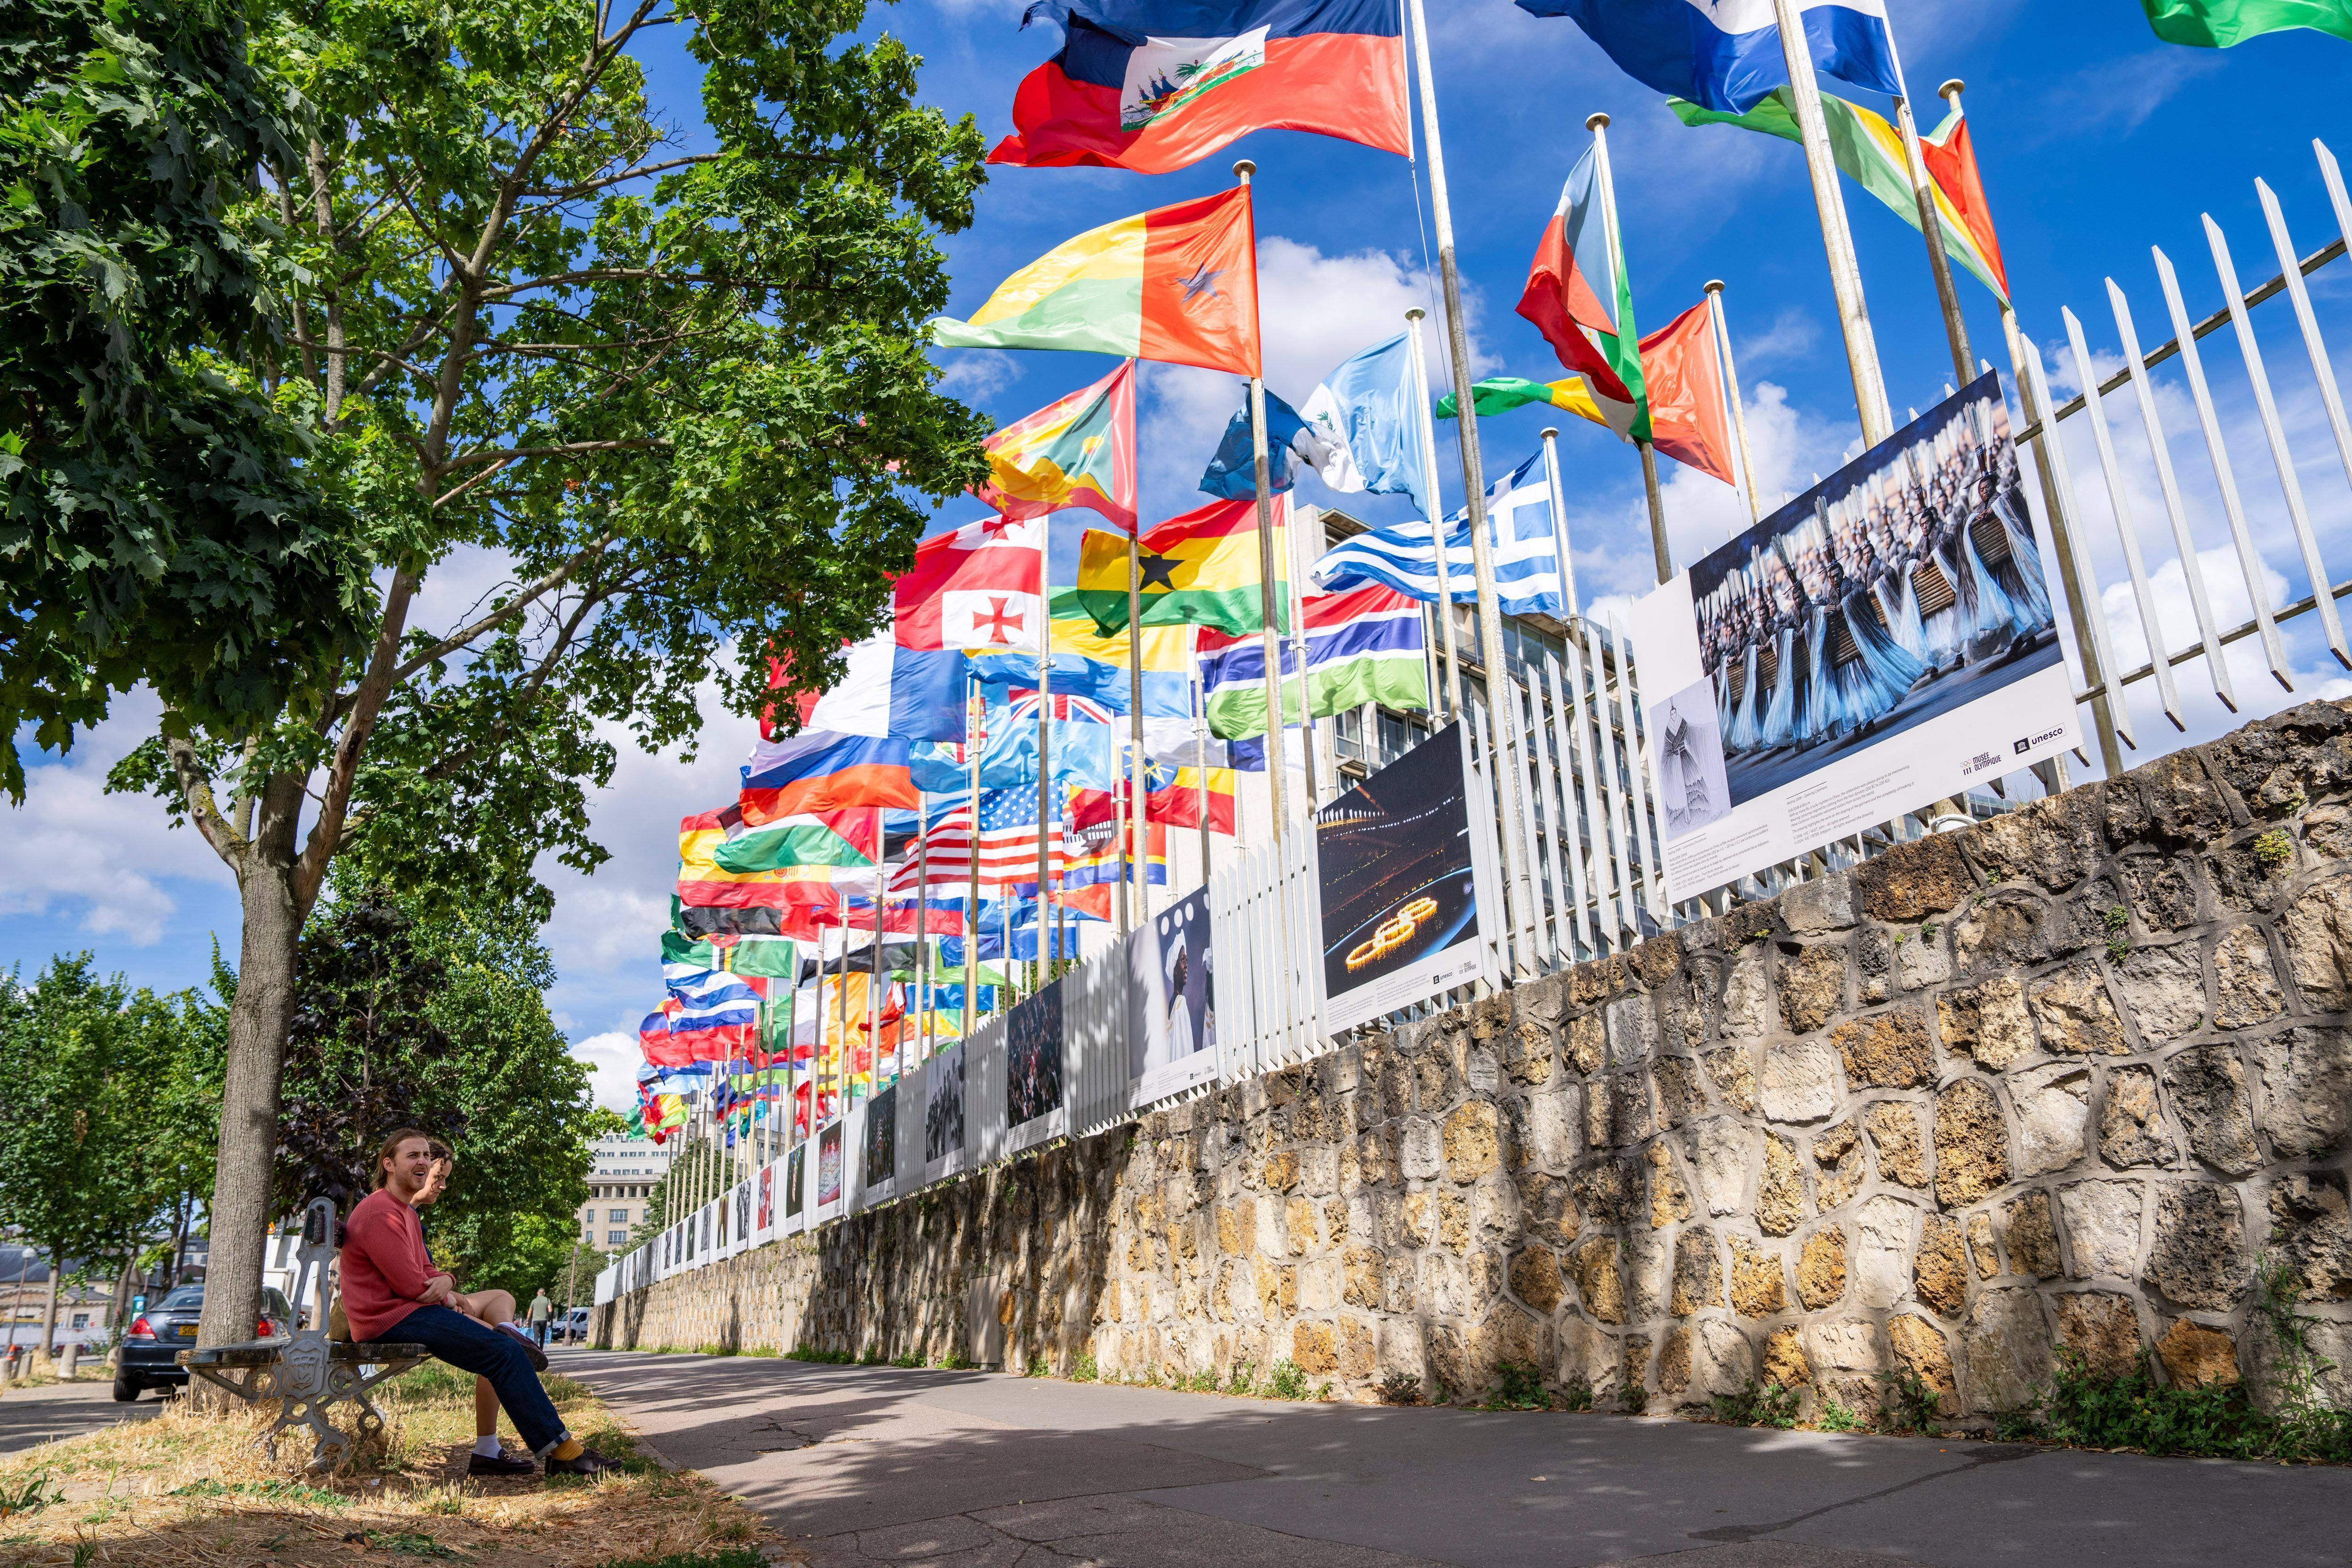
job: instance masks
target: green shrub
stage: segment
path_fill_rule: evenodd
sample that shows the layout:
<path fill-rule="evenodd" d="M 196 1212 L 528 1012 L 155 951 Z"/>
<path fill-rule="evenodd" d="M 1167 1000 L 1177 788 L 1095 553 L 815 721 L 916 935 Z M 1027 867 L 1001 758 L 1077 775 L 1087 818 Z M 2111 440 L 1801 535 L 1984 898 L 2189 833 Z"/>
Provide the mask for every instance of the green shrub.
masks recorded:
<path fill-rule="evenodd" d="M 1308 1389 L 1305 1373 L 1288 1357 L 1276 1361 L 1267 1389 L 1272 1397 L 1287 1400 L 1298 1400 L 1307 1397 Z"/>
<path fill-rule="evenodd" d="M 1391 1373 L 1382 1378 L 1379 1385 L 1381 1397 L 1383 1403 L 1397 1405 L 1414 1405 L 1422 1402 L 1421 1377 L 1402 1372 Z"/>
<path fill-rule="evenodd" d="M 786 1353 L 785 1359 L 821 1364 L 850 1364 L 855 1359 L 848 1352 L 823 1350 L 804 1343 L 796 1346 Z"/>
<path fill-rule="evenodd" d="M 1831 1395 L 1822 1395 L 1816 1423 L 1820 1429 L 1831 1432 L 1850 1432 L 1861 1426 L 1861 1419 L 1855 1411 Z"/>
<path fill-rule="evenodd" d="M 890 1360 L 889 1365 L 905 1369 L 919 1369 L 926 1364 L 922 1356 L 918 1352 L 910 1351 Z"/>
<path fill-rule="evenodd" d="M 869 1346 L 863 1353 L 856 1358 L 856 1364 L 869 1366 L 885 1364 L 886 1359 L 879 1346 Z"/>
<path fill-rule="evenodd" d="M 1594 1404 L 1594 1392 L 1590 1381 L 1580 1375 L 1567 1383 L 1560 1400 L 1562 1408 L 1573 1412 L 1583 1412 L 1592 1410 Z"/>
<path fill-rule="evenodd" d="M 1483 1408 L 1493 1410 L 1537 1410 L 1549 1408 L 1551 1402 L 1544 1386 L 1541 1369 L 1531 1363 L 1504 1360 L 1496 1367 L 1497 1381 Z"/>
<path fill-rule="evenodd" d="M 1097 1381 L 1099 1375 L 1097 1359 L 1092 1353 L 1085 1353 L 1077 1357 L 1073 1364 L 1070 1375 L 1071 1381 L 1085 1382 Z"/>
<path fill-rule="evenodd" d="M 963 1351 L 960 1349 L 950 1352 L 936 1364 L 947 1370 L 971 1370 L 978 1364 Z"/>
<path fill-rule="evenodd" d="M 1914 1370 L 1906 1366 L 1899 1371 L 1879 1374 L 1888 1394 L 1879 1421 L 1882 1427 L 1889 1432 L 1933 1434 L 1938 1416 L 1939 1394 Z"/>
<path fill-rule="evenodd" d="M 1051 1375 L 1050 1368 L 1045 1357 L 1041 1354 L 1032 1356 L 1027 1365 L 1026 1375 L 1033 1377 L 1046 1377 Z"/>
<path fill-rule="evenodd" d="M 1715 1395 L 1712 1402 L 1714 1420 L 1727 1425 L 1790 1429 L 1796 1426 L 1800 1402 L 1800 1394 L 1775 1382 L 1759 1385 L 1752 1376 L 1739 1394 Z"/>
<path fill-rule="evenodd" d="M 1235 1394 L 1249 1394 L 1255 1390 L 1255 1363 L 1253 1360 L 1244 1359 L 1235 1361 L 1230 1369 L 1225 1392 Z"/>

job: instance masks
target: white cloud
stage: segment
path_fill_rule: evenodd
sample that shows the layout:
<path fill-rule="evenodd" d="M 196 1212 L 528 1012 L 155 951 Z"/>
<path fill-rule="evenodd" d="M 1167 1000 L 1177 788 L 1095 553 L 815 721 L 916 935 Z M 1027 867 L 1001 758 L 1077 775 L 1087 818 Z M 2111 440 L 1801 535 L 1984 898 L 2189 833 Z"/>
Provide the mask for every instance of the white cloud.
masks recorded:
<path fill-rule="evenodd" d="M 618 1029 L 600 1033 L 572 1043 L 570 1054 L 589 1066 L 592 1072 L 592 1091 L 596 1104 L 624 1114 L 636 1100 L 636 1074 L 641 1056 L 637 1041 L 633 1032 Z"/>
<path fill-rule="evenodd" d="M 982 402 L 1021 379 L 1024 371 L 1017 356 L 1006 351 L 966 349 L 940 356 L 944 371 L 937 386 L 940 393 L 969 402 Z"/>
<path fill-rule="evenodd" d="M 2097 63 L 2059 81 L 2049 91 L 2039 121 L 2046 128 L 2040 140 L 2072 139 L 2108 131 L 2126 135 L 2138 129 L 2163 105 L 2192 82 L 2225 68 L 2227 61 L 2218 53 L 2167 46 Z M 2119 81 L 2130 83 L 2128 91 L 2116 91 Z"/>
<path fill-rule="evenodd" d="M 162 803 L 147 795 L 105 794 L 108 771 L 154 731 L 162 703 L 142 688 L 118 700 L 113 712 L 61 757 L 19 747 L 27 765 L 26 803 L 6 812 L 8 855 L 0 858 L 0 914 L 55 915 L 89 935 L 116 935 L 137 946 L 151 946 L 167 935 L 178 907 L 169 889 L 178 879 L 232 886 L 230 872 L 192 828 L 171 826 Z"/>
<path fill-rule="evenodd" d="M 1809 357 L 1822 340 L 1821 322 L 1812 313 L 1795 306 L 1784 307 L 1764 331 L 1750 337 L 1732 336 L 1736 353 L 1735 368 L 1744 373 Z"/>

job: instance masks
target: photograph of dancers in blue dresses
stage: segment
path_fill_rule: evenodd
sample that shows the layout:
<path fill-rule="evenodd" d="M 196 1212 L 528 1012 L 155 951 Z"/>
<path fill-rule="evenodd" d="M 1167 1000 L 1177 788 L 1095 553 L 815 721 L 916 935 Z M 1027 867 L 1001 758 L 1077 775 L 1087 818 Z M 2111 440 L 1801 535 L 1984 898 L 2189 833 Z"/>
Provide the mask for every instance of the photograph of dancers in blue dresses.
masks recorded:
<path fill-rule="evenodd" d="M 1759 797 L 1823 765 L 2059 663 L 2063 656 L 1997 374 L 1991 372 L 1690 568 L 1702 665 L 1709 678 L 1730 805 Z"/>

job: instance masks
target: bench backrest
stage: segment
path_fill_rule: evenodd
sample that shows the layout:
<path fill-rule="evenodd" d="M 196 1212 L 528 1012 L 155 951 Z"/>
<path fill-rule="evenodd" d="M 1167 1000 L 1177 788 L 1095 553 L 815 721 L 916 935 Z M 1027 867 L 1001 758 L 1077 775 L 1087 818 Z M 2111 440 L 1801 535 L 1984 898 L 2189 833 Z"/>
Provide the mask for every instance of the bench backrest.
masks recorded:
<path fill-rule="evenodd" d="M 331 1299 L 331 1267 L 336 1252 L 335 1239 L 337 1215 L 335 1201 L 324 1196 L 312 1200 L 304 1210 L 296 1278 L 289 1297 L 299 1317 L 305 1293 L 315 1289 L 316 1305 L 310 1321 L 323 1333 L 327 1326 Z"/>

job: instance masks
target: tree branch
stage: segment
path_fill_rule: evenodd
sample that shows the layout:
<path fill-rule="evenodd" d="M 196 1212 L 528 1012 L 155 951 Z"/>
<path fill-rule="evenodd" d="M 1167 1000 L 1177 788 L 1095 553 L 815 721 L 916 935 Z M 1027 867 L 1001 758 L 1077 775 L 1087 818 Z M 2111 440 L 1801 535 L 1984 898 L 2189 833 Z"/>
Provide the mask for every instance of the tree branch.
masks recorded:
<path fill-rule="evenodd" d="M 658 163 L 634 167 L 617 174 L 564 187 L 527 190 L 520 195 L 530 199 L 567 200 L 634 179 L 648 177 L 669 170 L 717 161 L 720 154 L 712 153 L 688 156 Z"/>
<path fill-rule="evenodd" d="M 357 768 L 382 707 L 397 680 L 396 664 L 407 611 L 422 575 L 404 564 L 394 568 L 378 632 L 366 671 L 349 699 L 349 717 L 335 746 L 314 827 L 294 868 L 293 885 L 298 906 L 306 910 L 316 898 L 341 837 Z"/>
<path fill-rule="evenodd" d="M 540 447 L 499 449 L 461 455 L 437 466 L 437 473 L 445 475 L 455 469 L 483 462 L 507 463 L 520 458 L 601 451 L 669 447 L 672 444 L 664 437 L 640 437 L 606 441 L 579 442 Z"/>
<path fill-rule="evenodd" d="M 513 599 L 405 661 L 393 672 L 393 682 L 404 681 L 424 667 L 469 644 L 600 559 L 618 534 L 609 533 L 537 581 L 522 588 Z"/>
<path fill-rule="evenodd" d="M 209 775 L 190 740 L 166 734 L 162 739 L 188 816 L 208 845 L 232 870 L 241 872 L 251 841 L 226 818 L 217 806 Z"/>

